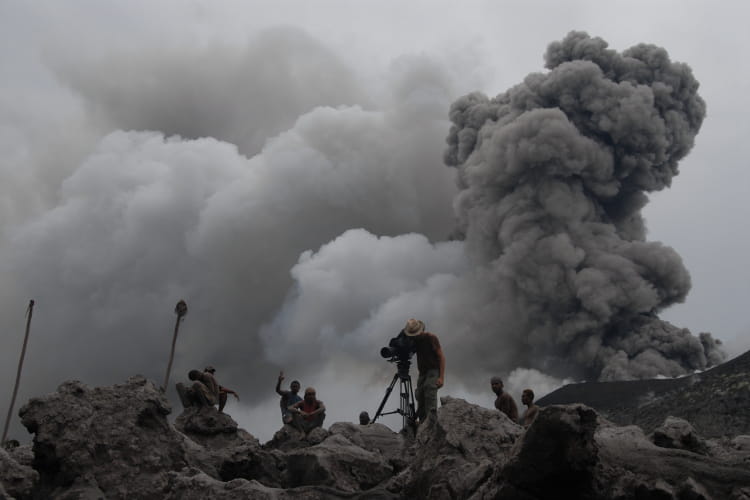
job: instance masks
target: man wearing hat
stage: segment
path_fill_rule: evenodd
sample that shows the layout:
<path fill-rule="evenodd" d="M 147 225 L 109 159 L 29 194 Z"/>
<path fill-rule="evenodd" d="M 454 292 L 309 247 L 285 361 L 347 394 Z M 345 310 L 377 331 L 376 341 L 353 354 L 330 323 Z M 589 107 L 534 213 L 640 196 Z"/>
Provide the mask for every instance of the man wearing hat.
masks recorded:
<path fill-rule="evenodd" d="M 424 322 L 412 318 L 407 321 L 403 331 L 405 335 L 413 338 L 415 345 L 419 375 L 415 392 L 415 397 L 417 405 L 417 417 L 421 423 L 428 417 L 430 413 L 437 410 L 437 391 L 444 385 L 445 371 L 445 358 L 437 336 L 425 330 Z"/>

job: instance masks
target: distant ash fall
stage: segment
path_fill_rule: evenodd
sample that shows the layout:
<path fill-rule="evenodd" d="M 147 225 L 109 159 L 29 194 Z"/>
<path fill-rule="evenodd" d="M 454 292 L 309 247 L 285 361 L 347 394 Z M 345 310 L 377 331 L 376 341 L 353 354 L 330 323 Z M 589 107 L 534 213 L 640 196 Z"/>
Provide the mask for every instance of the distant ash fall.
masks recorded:
<path fill-rule="evenodd" d="M 666 306 L 685 300 L 692 281 L 680 257 L 672 248 L 646 240 L 646 228 L 640 211 L 648 201 L 647 193 L 667 188 L 678 173 L 678 162 L 690 151 L 705 115 L 706 104 L 698 94 L 699 85 L 687 64 L 671 62 L 665 49 L 643 43 L 620 53 L 608 48 L 606 41 L 573 31 L 561 41 L 550 44 L 545 55 L 548 72 L 528 75 L 522 83 L 493 98 L 474 92 L 454 102 L 449 113 L 452 123 L 444 162 L 457 168 L 460 192 L 454 202 L 458 219 L 457 238 L 464 239 L 469 258 L 484 269 L 484 278 L 495 291 L 497 302 L 513 304 L 497 320 L 497 329 L 519 331 L 510 348 L 531 367 L 559 375 L 608 380 L 676 376 L 717 364 L 725 358 L 719 341 L 706 332 L 696 336 L 657 317 Z"/>

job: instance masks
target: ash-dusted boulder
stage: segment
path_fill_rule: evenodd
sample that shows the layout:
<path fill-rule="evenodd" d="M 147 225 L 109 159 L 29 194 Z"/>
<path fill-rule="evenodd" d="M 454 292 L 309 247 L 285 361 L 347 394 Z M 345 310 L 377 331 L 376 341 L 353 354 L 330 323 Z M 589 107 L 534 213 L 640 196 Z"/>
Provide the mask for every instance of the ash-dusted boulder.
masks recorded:
<path fill-rule="evenodd" d="M 31 467 L 18 462 L 7 450 L 0 448 L 0 498 L 13 497 L 25 498 L 31 496 L 33 489 L 39 478 L 39 474 Z"/>
<path fill-rule="evenodd" d="M 652 441 L 658 446 L 665 448 L 684 449 L 695 453 L 706 454 L 708 450 L 705 440 L 698 436 L 690 422 L 680 418 L 669 416 L 665 420 L 661 426 L 654 430 L 652 437 Z"/>
<path fill-rule="evenodd" d="M 400 492 L 407 498 L 467 498 L 490 476 L 496 466 L 503 464 L 513 444 L 523 431 L 522 427 L 514 423 L 501 412 L 480 407 L 455 398 L 443 397 L 436 414 L 419 427 L 414 445 L 415 455 L 412 464 L 389 485 L 389 489 Z"/>
<path fill-rule="evenodd" d="M 181 432 L 192 442 L 185 442 L 186 453 L 191 466 L 197 467 L 211 477 L 223 481 L 229 481 L 239 478 L 250 480 L 258 480 L 267 486 L 278 487 L 283 484 L 283 475 L 286 467 L 284 458 L 263 449 L 256 438 L 244 430 L 239 428 L 237 424 L 230 416 L 219 412 L 213 407 L 188 407 L 175 419 L 175 428 Z"/>
<path fill-rule="evenodd" d="M 290 425 L 284 425 L 280 430 L 275 433 L 273 438 L 264 445 L 265 449 L 273 449 L 286 452 L 315 445 L 320 443 L 328 437 L 329 433 L 326 429 L 319 427 L 313 429 L 307 434 Z"/>
<path fill-rule="evenodd" d="M 598 414 L 592 409 L 582 405 L 572 405 L 568 407 L 552 407 L 542 408 L 533 423 L 520 438 L 512 450 L 512 455 L 505 466 L 501 468 L 489 484 L 491 490 L 493 483 L 498 486 L 497 495 L 504 498 L 554 498 L 562 491 L 573 493 L 580 498 L 594 498 L 595 487 L 594 474 L 598 459 L 594 435 L 598 427 Z M 488 493 L 484 492 L 480 498 L 486 498 Z"/>
<path fill-rule="evenodd" d="M 192 406 L 187 408 L 175 419 L 175 428 L 197 442 L 209 448 L 222 448 L 230 445 L 238 439 L 253 438 L 243 430 L 242 432 L 247 436 L 238 436 L 238 424 L 227 414 L 218 412 L 217 408 L 204 406 L 200 407 Z"/>
<path fill-rule="evenodd" d="M 321 443 L 311 447 L 295 450 L 287 454 L 287 482 L 290 487 L 310 485 L 319 485 L 332 486 L 339 490 L 353 492 L 366 490 L 374 487 L 390 478 L 393 473 L 393 468 L 380 454 L 368 451 L 354 444 L 341 434 L 335 434 L 328 437 Z"/>
<path fill-rule="evenodd" d="M 382 455 L 393 467 L 396 472 L 405 468 L 410 462 L 414 454 L 413 448 L 408 447 L 411 443 L 407 441 L 402 433 L 396 433 L 383 424 L 376 423 L 365 425 L 359 425 L 347 422 L 333 423 L 329 429 L 331 435 L 342 435 L 354 444 L 368 451 Z"/>
<path fill-rule="evenodd" d="M 102 492 L 109 498 L 147 498 L 162 490 L 166 483 L 165 471 L 181 469 L 187 465 L 181 439 L 165 419 L 171 408 L 162 391 L 144 377 L 134 376 L 123 385 L 91 389 L 79 382 L 67 382 L 58 387 L 57 392 L 44 397 L 32 399 L 18 411 L 24 426 L 35 435 L 33 440 L 34 468 L 39 472 L 42 491 L 37 496 L 57 496 L 58 492 L 72 488 Z"/>

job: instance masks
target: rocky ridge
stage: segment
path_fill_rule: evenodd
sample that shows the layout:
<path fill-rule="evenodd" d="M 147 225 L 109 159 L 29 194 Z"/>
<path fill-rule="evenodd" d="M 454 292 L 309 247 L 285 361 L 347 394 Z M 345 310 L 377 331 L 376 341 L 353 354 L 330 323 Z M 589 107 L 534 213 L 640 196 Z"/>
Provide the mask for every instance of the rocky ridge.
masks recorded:
<path fill-rule="evenodd" d="M 539 399 L 538 404 L 543 405 L 580 403 L 588 405 L 610 420 L 621 425 L 637 425 L 649 433 L 660 426 L 667 416 L 674 416 L 690 421 L 701 436 L 718 438 L 728 435 L 750 434 L 750 353 L 746 353 L 704 372 L 674 379 L 661 379 L 606 382 L 591 382 L 567 385 Z"/>
<path fill-rule="evenodd" d="M 558 499 L 562 493 L 580 499 L 719 499 L 750 500 L 750 435 L 705 439 L 684 419 L 670 418 L 648 436 L 637 425 L 618 426 L 584 404 L 555 405 L 542 408 L 536 421 L 527 430 L 510 421 L 504 414 L 449 397 L 442 398 L 438 412 L 412 435 L 394 432 L 379 423 L 365 426 L 337 422 L 326 429 L 317 429 L 305 436 L 285 425 L 270 442 L 262 444 L 228 416 L 210 408 L 185 410 L 171 425 L 166 416 L 172 411 L 163 392 L 147 379 L 136 375 L 121 385 L 92 389 L 78 382 L 65 382 L 53 394 L 30 400 L 19 412 L 26 428 L 34 434 L 33 445 L 0 451 L 0 498 L 115 499 L 298 499 L 401 499 Z"/>

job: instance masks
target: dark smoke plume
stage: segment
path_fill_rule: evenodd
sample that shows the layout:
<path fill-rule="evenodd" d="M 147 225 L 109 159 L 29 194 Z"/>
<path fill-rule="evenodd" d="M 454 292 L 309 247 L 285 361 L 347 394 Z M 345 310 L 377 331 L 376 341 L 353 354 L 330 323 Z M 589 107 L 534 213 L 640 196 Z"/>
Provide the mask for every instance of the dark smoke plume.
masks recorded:
<path fill-rule="evenodd" d="M 465 239 L 470 258 L 488 269 L 488 278 L 498 284 L 498 300 L 507 301 L 509 285 L 516 317 L 522 318 L 521 361 L 551 373 L 607 380 L 681 374 L 720 362 L 725 357 L 717 341 L 705 332 L 697 337 L 656 317 L 668 305 L 683 301 L 690 288 L 690 277 L 677 252 L 658 242 L 648 242 L 641 210 L 648 201 L 647 193 L 669 187 L 678 170 L 678 162 L 690 151 L 705 115 L 705 103 L 697 93 L 699 85 L 687 64 L 671 62 L 665 49 L 642 43 L 621 53 L 608 49 L 606 41 L 573 31 L 563 41 L 550 44 L 545 57 L 548 72 L 528 75 L 525 81 L 492 99 L 474 92 L 453 103 L 450 114 L 452 124 L 444 161 L 458 169 L 460 192 L 455 200 L 459 237 Z"/>

